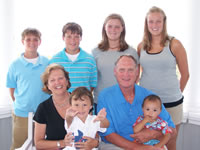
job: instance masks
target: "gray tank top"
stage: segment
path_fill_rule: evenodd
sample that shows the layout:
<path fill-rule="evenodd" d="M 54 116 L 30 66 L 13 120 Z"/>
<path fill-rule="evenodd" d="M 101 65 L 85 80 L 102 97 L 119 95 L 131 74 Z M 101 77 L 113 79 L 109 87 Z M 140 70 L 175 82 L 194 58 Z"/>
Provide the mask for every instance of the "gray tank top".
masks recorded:
<path fill-rule="evenodd" d="M 175 102 L 181 99 L 182 98 L 182 94 L 180 89 L 180 85 L 176 72 L 176 59 L 170 49 L 170 45 L 168 41 L 168 44 L 164 47 L 162 51 L 158 53 L 149 53 L 146 51 L 142 49 L 140 55 L 140 65 L 141 65 L 143 69 L 140 81 L 140 85 L 152 91 L 158 95 L 161 99 L 163 103 L 168 103 Z"/>

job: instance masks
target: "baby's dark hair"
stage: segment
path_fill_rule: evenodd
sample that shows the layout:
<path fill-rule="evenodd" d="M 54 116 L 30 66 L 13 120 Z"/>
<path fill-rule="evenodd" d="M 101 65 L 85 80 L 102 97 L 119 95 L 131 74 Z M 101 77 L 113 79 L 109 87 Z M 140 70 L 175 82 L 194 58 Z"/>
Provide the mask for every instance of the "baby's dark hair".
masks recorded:
<path fill-rule="evenodd" d="M 152 94 L 153 95 L 150 95 L 144 98 L 144 100 L 142 104 L 142 109 L 144 106 L 146 101 L 155 102 L 156 102 L 156 101 L 160 103 L 160 107 L 162 110 L 162 103 L 160 97 L 156 95 Z"/>
<path fill-rule="evenodd" d="M 93 97 L 91 91 L 90 91 L 85 87 L 79 87 L 75 89 L 71 94 L 69 98 L 69 103 L 72 104 L 72 99 L 75 100 L 79 100 L 77 99 L 83 100 L 85 100 L 81 98 L 84 96 L 86 96 L 90 99 L 91 105 L 92 107 L 94 102 Z"/>

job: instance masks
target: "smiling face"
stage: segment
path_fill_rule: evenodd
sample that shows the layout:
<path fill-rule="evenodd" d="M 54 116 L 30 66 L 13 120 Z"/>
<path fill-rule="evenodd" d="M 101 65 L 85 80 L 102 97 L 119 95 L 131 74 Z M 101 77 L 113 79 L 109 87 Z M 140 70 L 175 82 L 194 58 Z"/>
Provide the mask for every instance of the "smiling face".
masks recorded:
<path fill-rule="evenodd" d="M 39 46 L 41 43 L 41 42 L 40 38 L 32 34 L 27 34 L 29 35 L 26 35 L 22 41 L 22 42 L 25 47 L 25 53 L 37 53 L 37 50 Z"/>
<path fill-rule="evenodd" d="M 66 48 L 66 52 L 73 55 L 73 54 L 77 54 L 80 50 L 79 49 L 79 45 L 82 38 L 81 38 L 80 34 L 74 33 L 73 33 L 69 30 L 67 30 L 67 31 L 63 37 L 64 43 L 65 41 Z"/>
<path fill-rule="evenodd" d="M 147 24 L 149 32 L 153 35 L 151 36 L 160 36 L 163 30 L 164 18 L 163 14 L 162 14 L 159 12 L 152 12 L 154 13 L 149 13 L 147 17 Z"/>
<path fill-rule="evenodd" d="M 156 120 L 161 111 L 161 102 L 159 100 L 153 101 L 151 101 L 147 99 L 144 104 L 143 108 L 141 109 L 143 109 L 144 117 L 148 116 L 149 117 L 154 121 Z"/>
<path fill-rule="evenodd" d="M 120 88 L 124 88 L 125 89 L 134 87 L 134 84 L 138 75 L 138 72 L 137 67 L 133 59 L 129 57 L 125 56 L 123 56 L 118 62 L 116 66 L 115 65 L 114 73 L 117 80 L 120 86 Z"/>
<path fill-rule="evenodd" d="M 105 25 L 105 28 L 106 34 L 109 40 L 113 40 L 113 41 L 121 39 L 120 38 L 121 33 L 123 30 L 123 28 L 121 23 L 119 19 L 110 19 L 110 21 L 109 19 Z"/>
<path fill-rule="evenodd" d="M 77 113 L 78 118 L 82 120 L 84 123 L 88 115 L 90 110 L 92 107 L 92 105 L 89 97 L 85 95 L 84 95 L 80 98 L 76 99 L 74 98 L 75 96 L 72 97 L 71 105 L 73 109 L 73 110 L 78 111 L 78 115 Z"/>
<path fill-rule="evenodd" d="M 53 95 L 61 95 L 65 93 L 67 89 L 68 84 L 69 84 L 65 77 L 63 70 L 60 69 L 56 69 L 51 71 L 49 76 L 47 85 L 49 90 L 51 91 Z"/>

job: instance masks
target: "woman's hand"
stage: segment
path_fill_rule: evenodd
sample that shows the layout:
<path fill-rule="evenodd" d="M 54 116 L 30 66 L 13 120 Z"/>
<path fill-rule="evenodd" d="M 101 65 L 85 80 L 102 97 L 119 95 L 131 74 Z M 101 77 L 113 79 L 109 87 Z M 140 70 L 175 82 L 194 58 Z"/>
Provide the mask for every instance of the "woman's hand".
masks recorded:
<path fill-rule="evenodd" d="M 96 139 L 85 136 L 83 138 L 87 141 L 85 142 L 77 142 L 75 143 L 75 147 L 81 150 L 90 150 L 96 147 L 98 147 L 99 141 Z"/>
<path fill-rule="evenodd" d="M 74 137 L 73 134 L 70 132 L 66 134 L 64 140 L 65 147 L 68 146 L 72 147 L 74 140 L 73 141 Z"/>

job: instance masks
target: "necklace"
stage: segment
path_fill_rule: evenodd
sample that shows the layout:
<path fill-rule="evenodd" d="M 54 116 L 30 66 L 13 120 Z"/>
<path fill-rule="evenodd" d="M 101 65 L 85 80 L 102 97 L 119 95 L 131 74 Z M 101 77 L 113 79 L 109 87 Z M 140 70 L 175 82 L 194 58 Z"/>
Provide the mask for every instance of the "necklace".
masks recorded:
<path fill-rule="evenodd" d="M 65 102 L 60 104 L 56 103 L 54 99 L 52 97 L 53 102 L 55 105 L 56 106 L 57 106 L 61 108 L 65 107 L 67 105 L 68 101 L 66 99 Z"/>

